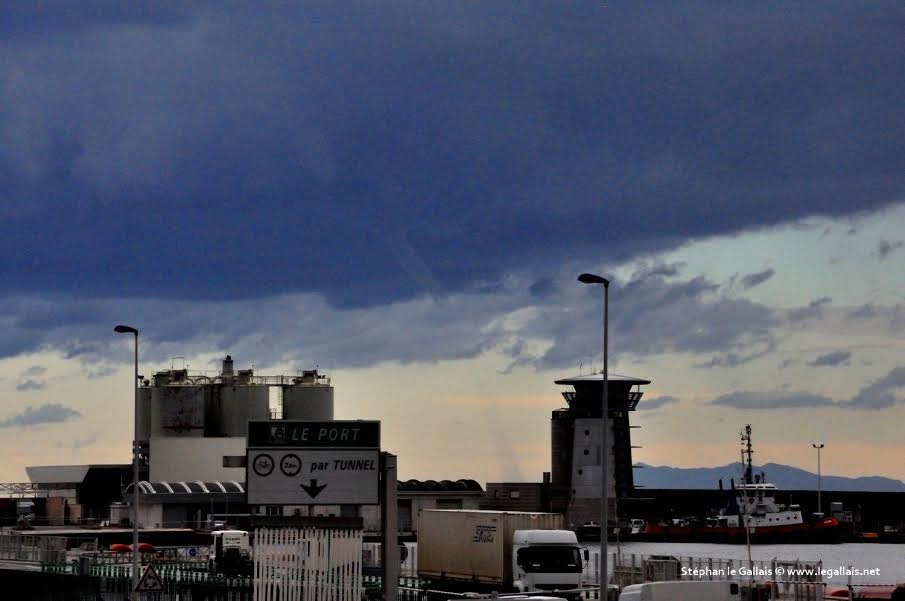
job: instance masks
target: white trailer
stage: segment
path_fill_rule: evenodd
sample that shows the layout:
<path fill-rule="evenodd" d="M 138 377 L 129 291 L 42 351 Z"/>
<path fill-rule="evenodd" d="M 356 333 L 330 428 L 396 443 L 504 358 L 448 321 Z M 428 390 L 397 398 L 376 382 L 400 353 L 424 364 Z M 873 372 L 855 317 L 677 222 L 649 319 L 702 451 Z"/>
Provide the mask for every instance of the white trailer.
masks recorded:
<path fill-rule="evenodd" d="M 563 521 L 560 514 L 517 512 L 454 510 L 423 510 L 419 516 L 417 557 L 419 577 L 427 581 L 430 589 L 444 591 L 497 592 L 523 592 L 575 590 L 580 587 L 583 561 L 574 532 L 562 529 Z"/>
<path fill-rule="evenodd" d="M 727 581 L 695 581 L 672 581 L 652 582 L 627 586 L 622 589 L 618 601 L 740 601 L 739 583 Z"/>

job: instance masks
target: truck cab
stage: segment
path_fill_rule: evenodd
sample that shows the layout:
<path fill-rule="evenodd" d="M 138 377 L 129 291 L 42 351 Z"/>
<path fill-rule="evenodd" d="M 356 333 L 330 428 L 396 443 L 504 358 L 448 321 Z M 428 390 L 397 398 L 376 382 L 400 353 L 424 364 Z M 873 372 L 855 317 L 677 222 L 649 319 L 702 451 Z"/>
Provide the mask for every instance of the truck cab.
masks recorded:
<path fill-rule="evenodd" d="M 575 532 L 568 530 L 517 530 L 513 533 L 512 548 L 512 561 L 513 587 L 520 592 L 573 590 L 580 588 L 583 569 L 583 557 L 579 548 Z"/>
<path fill-rule="evenodd" d="M 240 530 L 218 530 L 213 532 L 214 542 L 211 555 L 209 559 L 209 571 L 213 574 L 220 574 L 230 576 L 250 576 L 253 572 L 249 541 L 249 532 Z"/>

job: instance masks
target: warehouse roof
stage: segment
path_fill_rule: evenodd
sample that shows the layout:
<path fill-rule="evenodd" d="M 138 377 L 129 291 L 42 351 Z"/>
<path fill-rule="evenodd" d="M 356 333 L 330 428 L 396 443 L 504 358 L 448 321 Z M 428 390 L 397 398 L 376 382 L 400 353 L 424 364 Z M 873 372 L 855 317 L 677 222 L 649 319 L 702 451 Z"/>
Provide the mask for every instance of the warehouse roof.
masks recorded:
<path fill-rule="evenodd" d="M 205 482 L 198 480 L 194 481 L 173 481 L 169 482 L 159 481 L 154 482 L 140 481 L 138 487 L 142 497 L 154 496 L 163 497 L 169 497 L 190 495 L 199 497 L 206 496 L 222 497 L 229 494 L 240 495 L 245 495 L 244 484 L 236 481 L 217 481 Z M 131 483 L 125 488 L 124 495 L 131 496 L 133 487 Z"/>

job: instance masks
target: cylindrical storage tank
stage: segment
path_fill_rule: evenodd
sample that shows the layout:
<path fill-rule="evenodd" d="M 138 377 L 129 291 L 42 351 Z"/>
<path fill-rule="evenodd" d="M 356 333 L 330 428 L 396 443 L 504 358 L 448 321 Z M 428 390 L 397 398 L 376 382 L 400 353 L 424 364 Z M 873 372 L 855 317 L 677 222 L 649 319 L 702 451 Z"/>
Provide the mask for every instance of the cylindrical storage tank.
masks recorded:
<path fill-rule="evenodd" d="M 201 437 L 204 433 L 204 422 L 205 416 L 203 387 L 188 385 L 168 385 L 151 387 L 151 396 L 150 419 L 151 424 L 150 433 L 151 437 Z"/>
<path fill-rule="evenodd" d="M 148 387 L 138 388 L 137 428 L 137 432 L 138 440 L 149 440 L 151 433 L 151 408 L 152 388 Z"/>
<path fill-rule="evenodd" d="M 269 385 L 229 385 L 220 387 L 220 400 L 218 409 L 219 415 L 214 417 L 214 422 L 219 424 L 219 436 L 236 437 L 247 437 L 248 420 L 265 420 L 270 418 L 269 399 Z"/>
<path fill-rule="evenodd" d="M 334 417 L 334 389 L 331 385 L 300 383 L 296 385 L 283 386 L 282 392 L 283 406 L 283 419 L 296 420 L 332 421 Z"/>
<path fill-rule="evenodd" d="M 574 420 L 569 411 L 557 410 L 552 413 L 551 426 L 551 482 L 553 486 L 571 488 L 572 459 L 574 428 Z"/>

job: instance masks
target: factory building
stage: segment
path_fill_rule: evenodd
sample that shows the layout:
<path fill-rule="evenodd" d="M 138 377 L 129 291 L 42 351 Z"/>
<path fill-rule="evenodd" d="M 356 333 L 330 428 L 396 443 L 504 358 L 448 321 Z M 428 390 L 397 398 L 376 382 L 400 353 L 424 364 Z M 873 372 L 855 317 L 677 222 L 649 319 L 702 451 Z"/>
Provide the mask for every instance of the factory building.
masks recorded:
<path fill-rule="evenodd" d="M 35 502 L 35 518 L 32 523 L 39 525 L 62 526 L 71 524 L 98 523 L 106 519 L 111 502 L 119 499 L 124 484 L 132 478 L 132 465 L 119 465 L 82 465 L 30 466 L 25 469 L 30 482 L 17 484 L 18 496 L 22 499 L 29 499 Z"/>
<path fill-rule="evenodd" d="M 173 369 L 157 372 L 139 388 L 139 438 L 143 459 L 148 465 L 148 478 L 139 483 L 140 507 L 139 524 L 150 528 L 210 526 L 212 516 L 247 514 L 251 509 L 245 503 L 245 462 L 248 421 L 273 419 L 327 421 L 334 420 L 334 390 L 328 378 L 314 370 L 304 371 L 298 376 L 257 376 L 252 369 L 235 370 L 232 358 L 227 355 L 218 374 L 190 374 L 186 369 Z M 412 480 L 398 484 L 398 510 L 401 533 L 409 533 L 417 529 L 417 512 L 424 508 L 453 508 L 476 509 L 484 491 L 474 480 L 424 482 Z M 256 511 L 269 516 L 325 516 L 362 518 L 366 529 L 378 527 L 379 506 L 286 506 L 257 506 Z M 124 494 L 124 500 L 131 502 L 133 491 L 130 483 Z"/>
<path fill-rule="evenodd" d="M 140 499 L 139 523 L 145 528 L 210 528 L 218 518 L 231 524 L 247 527 L 249 508 L 245 503 L 244 485 L 240 482 L 151 482 L 143 481 L 139 483 Z M 462 479 L 456 481 L 410 480 L 397 482 L 397 504 L 398 528 L 400 536 L 412 536 L 417 532 L 419 512 L 424 509 L 478 509 L 480 501 L 484 498 L 484 491 L 476 481 Z M 361 518 L 366 534 L 376 534 L 380 529 L 380 506 L 374 505 L 360 506 L 352 505 L 291 506 L 270 506 L 263 508 L 265 514 L 271 516 L 320 516 L 350 518 Z M 128 506 L 114 507 L 112 521 L 129 520 Z M 133 489 L 130 483 L 123 494 L 131 502 Z"/>
<path fill-rule="evenodd" d="M 299 376 L 256 376 L 253 369 L 234 370 L 233 359 L 226 355 L 219 374 L 207 375 L 189 374 L 187 369 L 171 369 L 155 373 L 151 379 L 144 380 L 138 392 L 138 431 L 143 460 L 148 465 L 150 482 L 243 482 L 245 478 L 245 458 L 248 421 L 264 419 L 334 420 L 334 390 L 328 377 L 315 370 L 302 371 Z"/>

